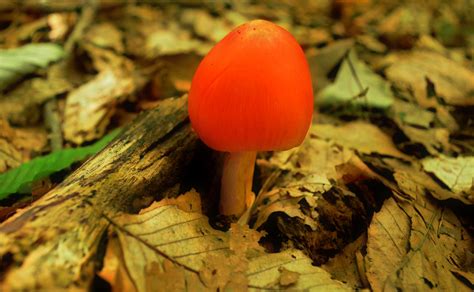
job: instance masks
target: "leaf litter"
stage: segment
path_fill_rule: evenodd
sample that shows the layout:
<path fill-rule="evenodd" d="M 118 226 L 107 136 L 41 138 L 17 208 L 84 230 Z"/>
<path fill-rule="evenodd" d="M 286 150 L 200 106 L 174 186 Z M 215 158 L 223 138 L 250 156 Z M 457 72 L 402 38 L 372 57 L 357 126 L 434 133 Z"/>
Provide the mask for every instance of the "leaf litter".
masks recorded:
<path fill-rule="evenodd" d="M 151 271 L 155 271 L 164 282 L 155 282 L 156 284 L 171 287 L 178 285 L 209 291 L 219 288 L 249 289 L 276 289 L 289 286 L 293 289 L 302 290 L 317 286 L 321 288 L 336 291 L 349 291 L 348 287 L 338 281 L 331 279 L 330 274 L 318 267 L 312 266 L 309 258 L 298 250 L 288 250 L 281 253 L 267 254 L 258 243 L 261 234 L 245 226 L 234 224 L 228 233 L 213 229 L 208 222 L 208 218 L 199 213 L 188 213 L 172 205 L 162 206 L 157 202 L 139 215 L 123 214 L 112 219 L 120 250 L 118 254 L 123 256 L 122 262 L 136 291 L 147 291 L 146 283 Z M 104 270 L 109 269 L 105 265 Z"/>
<path fill-rule="evenodd" d="M 467 29 L 472 5 L 459 0 L 449 4 L 435 1 L 429 5 L 360 1 L 285 2 L 275 6 L 263 3 L 248 3 L 192 5 L 115 4 L 96 11 L 97 17 L 84 24 L 76 3 L 64 3 L 34 15 L 29 12 L 46 7 L 32 1 L 26 10 L 12 14 L 8 5 L 0 4 L 0 38 L 1 56 L 9 55 L 2 64 L 15 64 L 15 70 L 0 70 L 0 172 L 17 167 L 30 167 L 25 162 L 51 151 L 53 135 L 43 124 L 45 103 L 55 101 L 67 152 L 72 145 L 80 152 L 113 128 L 133 119 L 141 109 L 154 108 L 161 99 L 188 92 L 195 67 L 210 48 L 235 26 L 248 20 L 263 17 L 283 26 L 295 36 L 305 51 L 312 72 L 317 104 L 321 106 L 305 142 L 299 147 L 287 151 L 261 154 L 258 160 L 259 193 L 247 220 L 252 229 L 235 224 L 226 232 L 216 230 L 208 224 L 206 194 L 196 185 L 184 195 L 155 202 L 138 214 L 113 214 L 103 269 L 98 274 L 118 291 L 164 291 L 232 289 L 237 290 L 281 289 L 296 290 L 426 290 L 431 289 L 469 291 L 473 289 L 472 250 L 472 214 L 474 175 L 472 162 L 474 135 L 472 115 L 474 85 L 472 29 Z M 60 152 L 53 152 L 42 157 L 48 166 Z M 25 179 L 34 184 L 37 179 L 29 174 Z M 73 33 L 77 26 L 86 27 L 78 34 Z"/>

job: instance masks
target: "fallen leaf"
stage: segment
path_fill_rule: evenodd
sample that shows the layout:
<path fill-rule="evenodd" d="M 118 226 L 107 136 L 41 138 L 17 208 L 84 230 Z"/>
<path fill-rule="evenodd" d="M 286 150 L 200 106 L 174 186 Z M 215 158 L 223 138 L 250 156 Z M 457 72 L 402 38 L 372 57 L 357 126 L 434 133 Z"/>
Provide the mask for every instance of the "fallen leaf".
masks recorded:
<path fill-rule="evenodd" d="M 6 50 L 0 50 L 0 91 L 27 74 L 32 73 L 41 68 L 44 68 L 51 63 L 59 60 L 64 57 L 64 52 L 61 46 L 51 43 L 46 43 L 42 44 L 29 44 L 18 48 Z"/>
<path fill-rule="evenodd" d="M 335 82 L 324 89 L 318 96 L 317 102 L 323 105 L 341 106 L 344 105 L 352 105 L 372 107 L 383 109 L 389 108 L 393 102 L 393 95 L 390 88 L 390 84 L 380 76 L 376 74 L 362 61 L 357 58 L 354 50 L 351 51 L 344 60 L 338 72 Z M 365 89 L 369 90 L 364 94 Z"/>
<path fill-rule="evenodd" d="M 313 87 L 316 92 L 322 89 L 327 86 L 330 82 L 328 75 L 331 71 L 342 59 L 349 51 L 354 45 L 354 41 L 350 39 L 345 39 L 347 40 L 342 40 L 331 43 L 329 45 L 317 50 L 311 49 L 306 52 L 306 55 L 310 69 L 313 82 Z"/>
<path fill-rule="evenodd" d="M 195 33 L 199 36 L 204 37 L 214 42 L 218 42 L 228 33 L 233 29 L 235 25 L 229 21 L 225 19 L 212 17 L 208 12 L 202 9 L 187 9 L 182 12 L 181 16 L 181 20 L 184 24 L 189 25 L 193 27 Z"/>
<path fill-rule="evenodd" d="M 361 153 L 370 154 L 377 153 L 381 155 L 385 155 L 399 158 L 407 160 L 410 160 L 409 156 L 404 154 L 397 149 L 389 136 L 383 132 L 376 126 L 367 122 L 355 121 L 343 125 L 337 126 L 329 124 L 321 124 L 313 126 L 310 130 L 311 134 L 324 139 L 334 141 L 336 144 L 356 150 Z"/>
<path fill-rule="evenodd" d="M 447 152 L 452 150 L 453 148 L 449 141 L 449 130 L 446 128 L 438 125 L 436 114 L 420 107 L 412 103 L 403 102 L 397 100 L 392 106 L 390 111 L 392 118 L 398 126 L 409 139 L 413 143 L 404 142 L 403 145 L 399 145 L 402 149 L 406 149 L 409 144 L 422 144 L 429 154 L 436 155 L 441 152 Z"/>
<path fill-rule="evenodd" d="M 9 126 L 7 122 L 3 120 L 0 120 L 0 130 L 1 128 L 0 135 L 0 173 L 4 172 L 9 169 L 14 168 L 18 166 L 22 163 L 24 159 L 22 153 L 10 142 L 12 137 L 14 136 L 14 132 Z"/>
<path fill-rule="evenodd" d="M 400 209 L 394 199 L 390 198 L 385 201 L 381 210 L 373 216 L 371 224 L 368 229 L 367 254 L 365 258 L 367 267 L 367 277 L 370 283 L 371 288 L 375 291 L 382 291 L 386 289 L 385 284 L 387 278 L 397 270 L 402 265 L 403 259 L 407 252 L 409 240 L 410 221 L 402 209 Z"/>
<path fill-rule="evenodd" d="M 282 266 L 279 270 L 281 274 L 280 275 L 279 284 L 284 287 L 287 287 L 297 282 L 300 276 L 300 274 L 296 272 L 291 271 L 283 267 Z"/>
<path fill-rule="evenodd" d="M 423 34 L 430 34 L 430 22 L 432 17 L 432 13 L 427 6 L 419 5 L 415 1 L 409 5 L 400 6 L 392 11 L 392 12 L 380 21 L 377 29 L 380 35 L 381 35 L 393 46 L 404 48 L 411 48 L 413 45 L 417 36 Z"/>
<path fill-rule="evenodd" d="M 158 56 L 173 55 L 194 52 L 204 55 L 211 49 L 211 45 L 195 39 L 191 36 L 190 32 L 181 28 L 177 22 L 173 22 L 165 28 L 155 30 L 147 36 L 145 49 L 147 58 L 154 58 Z"/>
<path fill-rule="evenodd" d="M 103 48 L 111 49 L 119 53 L 124 53 L 124 46 L 122 40 L 123 39 L 122 32 L 113 24 L 109 22 L 105 22 L 94 25 L 85 33 L 84 38 L 85 40 L 90 42 L 96 46 Z"/>
<path fill-rule="evenodd" d="M 386 62 L 389 66 L 385 71 L 387 78 L 398 86 L 407 90 L 412 91 L 417 103 L 426 108 L 437 104 L 436 99 L 429 97 L 428 90 L 428 83 L 427 79 L 434 84 L 436 94 L 442 98 L 448 105 L 463 106 L 470 106 L 474 105 L 474 72 L 460 64 L 440 54 L 429 51 L 419 51 L 415 50 L 407 53 L 393 53 L 387 57 Z"/>
<path fill-rule="evenodd" d="M 102 268 L 100 272 L 98 272 L 98 276 L 106 281 L 111 284 L 115 291 L 136 291 L 130 278 L 127 274 L 122 262 L 121 257 L 119 245 L 117 237 L 112 234 L 109 234 L 108 243 L 107 245 Z"/>
<path fill-rule="evenodd" d="M 8 170 L 19 166 L 23 163 L 30 160 L 34 154 L 40 153 L 47 143 L 47 135 L 45 131 L 39 128 L 11 128 L 7 121 L 0 119 L 0 174 Z M 2 189 L 1 185 L 0 189 Z"/>
<path fill-rule="evenodd" d="M 375 37 L 369 34 L 364 34 L 362 35 L 358 35 L 356 38 L 357 43 L 362 45 L 371 51 L 377 53 L 385 53 L 387 50 L 387 46 L 381 42 Z"/>
<path fill-rule="evenodd" d="M 258 252 L 263 252 L 264 250 L 258 243 L 263 234 L 253 229 L 250 229 L 248 225 L 242 225 L 233 223 L 231 226 L 230 231 L 229 246 L 230 250 L 234 252 L 237 256 L 241 256 L 245 257 L 253 253 Z"/>
<path fill-rule="evenodd" d="M 176 277 L 162 277 L 164 282 L 172 281 L 181 281 L 180 270 L 184 268 L 184 279 L 187 288 L 191 284 L 205 291 L 212 287 L 214 292 L 216 287 L 243 289 L 250 288 L 258 289 L 262 288 L 281 289 L 280 282 L 280 270 L 284 269 L 300 274 L 297 280 L 292 283 L 291 287 L 300 290 L 308 289 L 312 287 L 337 289 L 332 291 L 349 291 L 350 289 L 340 282 L 332 280 L 329 274 L 321 268 L 312 266 L 311 260 L 300 251 L 290 250 L 281 253 L 265 254 L 255 241 L 256 231 L 250 230 L 246 227 L 236 226 L 228 233 L 212 229 L 208 223 L 208 219 L 201 214 L 184 212 L 173 206 L 164 206 L 160 207 L 155 203 L 147 211 L 137 215 L 123 214 L 113 219 L 115 228 L 119 241 L 123 264 L 137 291 L 146 291 L 146 285 L 149 271 L 159 271 L 166 274 L 173 273 Z M 246 251 L 237 253 L 231 249 L 231 241 L 235 244 L 240 243 Z M 169 287 L 174 283 L 161 283 Z M 173 265 L 165 263 L 170 260 Z M 196 281 L 196 274 L 200 280 Z"/>
<path fill-rule="evenodd" d="M 200 194 L 194 189 L 191 190 L 175 198 L 165 198 L 159 201 L 150 207 L 152 209 L 163 206 L 174 205 L 185 212 L 189 212 L 202 213 L 202 210 Z M 139 212 L 144 213 L 148 211 L 148 209 L 143 209 Z"/>
<path fill-rule="evenodd" d="M 312 265 L 311 260 L 304 255 L 300 250 L 287 250 L 279 253 L 263 255 L 252 259 L 249 263 L 249 267 L 247 271 L 247 275 L 249 282 L 249 287 L 259 289 L 256 287 L 274 288 L 282 289 L 286 288 L 279 285 L 281 277 L 281 269 L 285 269 L 299 274 L 297 282 L 292 284 L 289 288 L 296 291 L 352 291 L 349 287 L 341 282 L 332 279 L 330 274 L 321 268 Z"/>
<path fill-rule="evenodd" d="M 182 267 L 174 265 L 170 260 L 165 260 L 162 266 L 159 263 L 155 262 L 150 263 L 149 267 L 146 272 L 147 276 L 145 280 L 146 282 L 146 291 L 186 291 L 185 271 Z"/>
<path fill-rule="evenodd" d="M 438 157 L 432 157 L 423 159 L 422 162 L 423 168 L 428 172 L 433 174 L 449 188 L 457 196 L 463 196 L 472 204 L 474 204 L 474 188 L 473 190 L 474 182 L 474 157 L 470 156 L 466 157 L 457 157 L 457 158 L 441 155 Z"/>
<path fill-rule="evenodd" d="M 453 275 L 452 271 L 464 266 L 465 256 L 471 246 L 470 237 L 453 212 L 424 200 L 421 205 L 413 201 L 405 203 L 398 204 L 392 199 L 388 199 L 380 212 L 375 215 L 369 230 L 366 261 L 367 277 L 374 291 L 415 289 L 421 291 L 431 289 L 439 289 L 445 291 L 470 291 L 471 289 Z"/>
<path fill-rule="evenodd" d="M 367 234 L 365 233 L 353 242 L 348 244 L 345 248 L 321 267 L 332 275 L 334 279 L 336 279 L 350 286 L 354 289 L 367 288 L 364 281 L 366 280 L 361 279 L 365 276 L 365 271 L 359 269 L 357 257 L 361 252 L 365 248 L 367 240 Z"/>
<path fill-rule="evenodd" d="M 72 89 L 72 85 L 67 79 L 50 77 L 46 78 L 38 78 L 40 77 L 27 80 L 21 83 L 3 96 L 0 96 L 0 118 L 7 118 L 12 124 L 19 125 L 32 125 L 38 122 L 42 114 L 42 106 L 44 102 L 56 96 L 67 92 Z"/>
<path fill-rule="evenodd" d="M 135 90 L 135 84 L 133 78 L 127 74 L 123 74 L 113 70 L 105 70 L 101 72 L 90 81 L 70 92 L 66 100 L 63 129 L 65 139 L 74 143 L 79 144 L 96 139 L 104 134 L 110 118 L 114 112 L 116 104 L 122 101 Z"/>

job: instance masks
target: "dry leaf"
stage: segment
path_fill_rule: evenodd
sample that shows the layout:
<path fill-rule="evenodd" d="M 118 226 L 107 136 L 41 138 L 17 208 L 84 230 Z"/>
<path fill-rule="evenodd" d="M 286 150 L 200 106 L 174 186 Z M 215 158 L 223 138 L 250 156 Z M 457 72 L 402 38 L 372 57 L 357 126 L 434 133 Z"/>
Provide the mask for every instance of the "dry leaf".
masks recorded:
<path fill-rule="evenodd" d="M 295 250 L 286 250 L 286 251 L 274 254 L 267 254 L 251 259 L 247 273 L 250 287 L 263 287 L 273 289 L 280 287 L 281 289 L 286 287 L 279 286 L 281 275 L 280 270 L 285 269 L 299 274 L 297 282 L 292 284 L 289 288 L 296 291 L 353 291 L 350 288 L 341 282 L 332 279 L 330 274 L 321 268 L 312 265 L 311 260 L 304 255 L 301 251 Z"/>
<path fill-rule="evenodd" d="M 335 41 L 327 46 L 317 50 L 307 50 L 306 55 L 311 72 L 313 83 L 313 87 L 316 92 L 331 83 L 330 82 L 328 75 L 331 71 L 341 60 L 345 55 L 354 45 L 354 41 L 350 39 Z"/>
<path fill-rule="evenodd" d="M 465 198 L 464 202 L 468 201 L 470 204 L 474 204 L 474 157 L 470 156 L 466 157 L 460 157 L 454 158 L 441 155 L 439 157 L 433 158 L 426 158 L 422 160 L 423 167 L 426 171 L 433 174 L 449 188 L 454 193 L 454 197 L 463 197 Z"/>
<path fill-rule="evenodd" d="M 41 116 L 42 104 L 49 99 L 66 92 L 72 89 L 72 85 L 66 78 L 60 78 L 48 77 L 47 79 L 41 78 L 33 78 L 23 82 L 2 97 L 0 95 L 0 118 L 5 118 L 16 125 L 31 125 L 37 123 Z"/>
<path fill-rule="evenodd" d="M 162 277 L 163 281 L 182 282 L 180 269 L 184 268 L 184 280 L 187 286 L 192 284 L 195 288 L 205 290 L 211 287 L 242 289 L 249 283 L 249 287 L 261 287 L 279 289 L 280 269 L 284 268 L 300 274 L 299 278 L 290 287 L 300 290 L 314 286 L 332 288 L 342 291 L 350 290 L 345 285 L 337 281 L 332 280 L 329 274 L 320 268 L 311 265 L 311 260 L 299 251 L 289 250 L 283 253 L 265 254 L 255 241 L 259 236 L 256 232 L 240 226 L 234 226 L 230 233 L 226 233 L 212 229 L 208 223 L 208 219 L 201 214 L 184 212 L 173 206 L 165 206 L 159 207 L 156 203 L 145 212 L 138 215 L 123 214 L 113 220 L 122 227 L 115 229 L 119 239 L 120 253 L 123 257 L 121 263 L 138 291 L 147 291 L 147 283 L 155 285 L 148 272 L 173 273 L 173 277 Z M 157 250 L 167 255 L 173 261 L 171 267 Z M 230 249 L 231 245 L 236 250 L 236 244 L 240 244 L 245 252 L 235 252 Z M 191 271 L 199 271 L 200 281 L 196 281 L 196 273 Z M 160 282 L 162 286 L 174 284 Z"/>
<path fill-rule="evenodd" d="M 180 209 L 186 212 L 202 213 L 202 210 L 200 194 L 194 189 L 193 189 L 175 198 L 165 198 L 161 200 L 149 207 L 149 208 L 153 209 L 164 206 L 173 205 L 177 206 Z M 139 213 L 144 213 L 148 211 L 148 207 L 147 209 L 142 209 Z"/>
<path fill-rule="evenodd" d="M 356 121 L 344 125 L 338 126 L 327 124 L 322 124 L 313 126 L 310 131 L 311 134 L 324 139 L 331 140 L 342 146 L 354 149 L 361 153 L 370 154 L 376 153 L 381 155 L 385 155 L 403 159 L 410 160 L 408 156 L 399 151 L 395 146 L 390 137 L 383 132 L 376 126 L 367 122 Z"/>
<path fill-rule="evenodd" d="M 357 255 L 361 253 L 361 250 L 365 248 L 367 239 L 367 234 L 364 233 L 357 239 L 353 242 L 349 244 L 340 252 L 336 256 L 332 258 L 325 264 L 321 267 L 330 273 L 336 279 L 351 286 L 353 289 L 362 288 L 366 288 L 369 287 L 365 285 L 365 277 L 362 279 L 366 271 L 361 271 L 358 264 Z"/>
<path fill-rule="evenodd" d="M 172 22 L 168 24 L 168 26 L 155 30 L 147 36 L 146 42 L 145 53 L 148 58 L 153 58 L 158 56 L 173 55 L 194 52 L 204 56 L 212 47 L 210 44 L 192 38 L 190 32 L 181 28 L 177 22 Z"/>
<path fill-rule="evenodd" d="M 40 153 L 42 149 L 46 146 L 47 140 L 47 134 L 42 128 L 11 128 L 7 121 L 0 119 L 0 173 L 3 173 L 9 169 L 14 168 L 31 159 L 34 154 Z"/>
<path fill-rule="evenodd" d="M 415 1 L 412 5 L 403 5 L 394 10 L 385 18 L 381 21 L 378 27 L 378 32 L 386 38 L 393 45 L 405 48 L 410 48 L 414 43 L 416 36 L 423 34 L 429 34 L 430 32 L 431 11 L 425 6 L 417 5 Z"/>
<path fill-rule="evenodd" d="M 291 271 L 285 268 L 286 267 L 281 267 L 279 270 L 281 274 L 280 275 L 279 284 L 284 287 L 290 286 L 291 285 L 297 282 L 300 276 L 300 274 L 296 272 Z"/>
<path fill-rule="evenodd" d="M 112 287 L 114 291 L 128 291 L 132 292 L 136 290 L 123 264 L 122 257 L 120 253 L 120 249 L 119 242 L 116 236 L 110 235 L 109 234 L 109 238 L 104 259 L 103 266 L 101 270 L 98 274 L 101 278 L 108 282 Z"/>
<path fill-rule="evenodd" d="M 426 108 L 437 104 L 436 99 L 429 99 L 427 78 L 433 83 L 437 95 L 444 99 L 447 104 L 459 106 L 470 106 L 474 105 L 474 72 L 454 61 L 440 54 L 428 51 L 415 51 L 407 53 L 395 53 L 387 57 L 387 61 L 390 65 L 385 71 L 387 78 L 400 87 L 412 91 L 417 102 L 422 106 Z"/>
<path fill-rule="evenodd" d="M 393 199 L 389 199 L 385 203 L 380 212 L 375 215 L 369 230 L 365 262 L 367 273 L 367 277 L 374 291 L 399 290 L 408 290 L 413 289 L 420 291 L 431 289 L 437 289 L 445 291 L 471 291 L 468 287 L 450 272 L 464 266 L 465 255 L 471 245 L 469 236 L 456 217 L 449 209 L 441 208 L 425 200 L 421 205 L 414 201 L 398 205 Z"/>
<path fill-rule="evenodd" d="M 135 83 L 131 76 L 112 70 L 104 70 L 98 74 L 95 78 L 69 93 L 66 102 L 64 122 L 64 136 L 67 140 L 77 144 L 81 144 L 86 141 L 90 141 L 103 136 L 110 119 L 114 112 L 116 104 L 122 101 L 135 90 Z"/>
<path fill-rule="evenodd" d="M 412 103 L 404 102 L 396 100 L 391 109 L 393 119 L 407 137 L 414 143 L 422 144 L 431 155 L 436 155 L 440 152 L 450 151 L 453 147 L 449 142 L 449 130 L 443 127 L 436 126 L 436 114 L 428 110 L 426 110 Z M 401 146 L 406 147 L 410 144 L 409 143 L 405 143 Z"/>
<path fill-rule="evenodd" d="M 109 22 L 100 23 L 93 26 L 87 31 L 84 37 L 85 40 L 90 42 L 94 45 L 102 48 L 106 48 L 111 49 L 119 53 L 123 53 L 124 47 L 122 40 L 123 39 L 122 32 L 113 24 Z"/>
<path fill-rule="evenodd" d="M 258 252 L 263 252 L 264 250 L 258 243 L 263 234 L 253 229 L 250 229 L 248 225 L 242 225 L 233 223 L 231 226 L 230 230 L 229 247 L 236 255 L 245 257 L 253 253 Z"/>
<path fill-rule="evenodd" d="M 225 19 L 212 17 L 207 11 L 200 9 L 187 9 L 182 12 L 181 19 L 184 24 L 193 26 L 195 33 L 200 36 L 208 39 L 214 42 L 218 42 L 228 33 L 233 29 L 235 25 Z"/>
<path fill-rule="evenodd" d="M 161 291 L 165 292 L 176 291 L 186 291 L 185 271 L 182 267 L 174 265 L 170 260 L 165 260 L 162 269 L 160 264 L 156 262 L 151 262 L 146 272 L 146 291 Z"/>
<path fill-rule="evenodd" d="M 373 216 L 371 225 L 368 230 L 367 253 L 365 258 L 367 267 L 367 277 L 370 283 L 371 287 L 374 291 L 381 291 L 385 290 L 385 283 L 388 277 L 401 266 L 403 259 L 407 252 L 409 239 L 410 221 L 402 209 L 400 209 L 394 199 L 390 198 L 384 203 L 383 209 Z"/>

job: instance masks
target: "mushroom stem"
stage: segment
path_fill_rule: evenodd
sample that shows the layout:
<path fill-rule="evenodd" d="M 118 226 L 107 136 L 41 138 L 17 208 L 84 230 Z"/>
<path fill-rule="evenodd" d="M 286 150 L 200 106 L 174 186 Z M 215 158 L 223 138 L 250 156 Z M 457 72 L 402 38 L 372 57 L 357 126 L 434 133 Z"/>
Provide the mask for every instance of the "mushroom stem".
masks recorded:
<path fill-rule="evenodd" d="M 222 215 L 234 215 L 239 216 L 243 214 L 246 209 L 248 204 L 253 200 L 252 185 L 256 156 L 256 152 L 233 152 L 225 154 L 223 166 L 223 172 L 221 182 L 221 194 L 219 210 Z"/>

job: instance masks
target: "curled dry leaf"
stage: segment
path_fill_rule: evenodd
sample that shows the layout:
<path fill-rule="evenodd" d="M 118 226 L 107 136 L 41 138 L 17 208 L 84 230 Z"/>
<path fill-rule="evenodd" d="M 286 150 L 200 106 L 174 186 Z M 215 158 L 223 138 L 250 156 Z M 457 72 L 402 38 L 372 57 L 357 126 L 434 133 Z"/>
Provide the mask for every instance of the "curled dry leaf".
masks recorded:
<path fill-rule="evenodd" d="M 67 96 L 64 121 L 64 136 L 67 140 L 77 144 L 81 144 L 86 141 L 90 141 L 100 137 L 104 134 L 110 118 L 114 112 L 116 104 L 122 101 L 135 90 L 135 84 L 132 76 L 111 69 L 100 72 L 95 78 L 74 90 Z"/>
<path fill-rule="evenodd" d="M 303 220 L 305 225 L 309 226 L 314 230 L 318 227 L 314 219 L 318 216 L 315 212 L 307 214 L 302 211 L 299 202 L 303 201 L 313 207 L 317 205 L 314 197 L 315 193 L 321 194 L 332 188 L 329 178 L 335 180 L 338 176 L 336 172 L 336 166 L 344 163 L 348 161 L 353 153 L 332 143 L 321 140 L 311 136 L 311 139 L 306 139 L 302 145 L 291 150 L 275 153 L 268 162 L 259 159 L 259 165 L 264 168 L 267 167 L 289 172 L 287 176 L 278 176 L 278 185 L 272 185 L 272 190 L 266 190 L 257 197 L 255 213 L 257 218 L 254 224 L 256 229 L 266 222 L 271 214 L 278 212 L 282 212 L 291 217 L 297 217 Z"/>
<path fill-rule="evenodd" d="M 314 135 L 310 135 L 301 146 L 289 151 L 277 153 L 268 161 L 258 160 L 263 173 L 268 172 L 267 168 L 272 169 L 276 176 L 269 175 L 262 191 L 257 198 L 254 207 L 251 218 L 255 228 L 265 228 L 266 222 L 276 223 L 277 228 L 272 228 L 272 234 L 268 237 L 288 238 L 290 244 L 304 250 L 318 263 L 323 263 L 328 260 L 330 254 L 334 254 L 352 240 L 358 237 L 361 229 L 368 221 L 369 208 L 375 207 L 375 200 L 371 194 L 365 194 L 366 199 L 365 206 L 353 192 L 349 191 L 345 184 L 354 183 L 362 183 L 373 179 L 377 176 L 370 171 L 364 163 L 358 159 L 354 152 L 331 141 L 326 141 Z"/>

